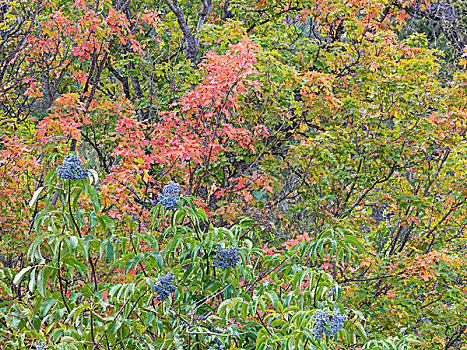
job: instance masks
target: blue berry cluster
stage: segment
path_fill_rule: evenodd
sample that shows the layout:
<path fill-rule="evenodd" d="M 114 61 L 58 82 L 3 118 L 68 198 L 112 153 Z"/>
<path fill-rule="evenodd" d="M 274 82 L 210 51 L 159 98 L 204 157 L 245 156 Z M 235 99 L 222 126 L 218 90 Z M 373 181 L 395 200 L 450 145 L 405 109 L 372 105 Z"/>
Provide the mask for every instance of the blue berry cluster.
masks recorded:
<path fill-rule="evenodd" d="M 313 315 L 315 319 L 315 324 L 312 330 L 313 334 L 317 337 L 322 337 L 323 333 L 328 336 L 333 336 L 341 331 L 347 318 L 346 314 L 340 314 L 339 310 L 335 310 L 331 313 L 321 310 L 316 310 Z M 327 325 L 327 327 L 324 326 Z"/>
<path fill-rule="evenodd" d="M 213 263 L 213 266 L 218 267 L 222 269 L 227 269 L 227 268 L 236 266 L 240 258 L 239 252 L 239 248 L 237 247 L 226 248 L 218 247 Z"/>
<path fill-rule="evenodd" d="M 220 350 L 222 349 L 221 344 L 222 346 L 222 342 L 219 339 L 217 336 L 213 341 L 210 342 L 210 348 L 209 348 L 210 350 L 212 345 L 215 349 L 216 350 Z M 212 326 L 207 326 L 208 331 L 213 332 L 218 331 Z"/>
<path fill-rule="evenodd" d="M 46 346 L 46 344 L 42 339 L 41 342 L 37 344 L 36 345 L 36 350 L 43 350 Z"/>
<path fill-rule="evenodd" d="M 192 326 L 201 326 L 205 323 L 205 319 L 207 318 L 203 317 L 199 317 L 193 322 Z M 209 326 L 208 327 L 209 329 Z"/>
<path fill-rule="evenodd" d="M 144 335 L 137 338 L 141 341 L 141 342 L 146 343 L 146 338 Z"/>
<path fill-rule="evenodd" d="M 216 346 L 215 347 L 216 350 L 220 350 L 222 349 L 221 346 L 222 344 L 220 340 L 217 337 L 213 340 L 215 341 L 212 341 L 210 345 Z"/>
<path fill-rule="evenodd" d="M 79 157 L 73 154 L 68 154 L 65 158 L 62 166 L 57 167 L 56 173 L 59 177 L 63 179 L 72 181 L 81 180 L 87 177 L 88 173 L 86 169 L 84 168 L 82 163 Z"/>
<path fill-rule="evenodd" d="M 173 292 L 177 289 L 173 286 L 173 281 L 174 277 L 173 273 L 171 273 L 166 276 L 159 278 L 158 280 L 160 284 L 155 285 L 155 291 L 156 291 L 158 295 L 156 299 L 162 302 L 164 302 L 172 292 Z"/>
<path fill-rule="evenodd" d="M 164 186 L 162 193 L 159 194 L 158 198 L 158 202 L 163 206 L 165 211 L 173 209 L 179 205 L 179 202 L 178 202 L 180 194 L 180 186 L 178 183 L 171 181 L 170 180 L 168 184 Z"/>

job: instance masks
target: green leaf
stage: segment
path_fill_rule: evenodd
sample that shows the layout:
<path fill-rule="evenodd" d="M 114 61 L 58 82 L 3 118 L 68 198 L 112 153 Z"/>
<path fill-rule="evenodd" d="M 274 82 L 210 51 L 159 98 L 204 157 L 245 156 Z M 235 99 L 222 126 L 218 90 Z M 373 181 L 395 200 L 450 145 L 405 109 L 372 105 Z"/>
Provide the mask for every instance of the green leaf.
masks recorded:
<path fill-rule="evenodd" d="M 30 277 L 29 283 L 28 286 L 29 291 L 32 293 L 34 290 L 36 280 L 35 277 L 36 267 L 34 267 L 31 272 Z"/>
<path fill-rule="evenodd" d="M 49 278 L 50 275 L 53 269 L 52 267 L 46 266 L 40 271 L 37 282 L 37 289 L 42 296 L 45 296 L 44 292 L 46 288 Z"/>
<path fill-rule="evenodd" d="M 24 268 L 17 274 L 13 280 L 13 284 L 15 285 L 19 285 L 22 279 L 25 275 L 26 274 L 34 267 L 31 266 L 27 266 L 29 267 Z"/>
<path fill-rule="evenodd" d="M 104 220 L 111 231 L 113 231 L 114 227 L 114 223 L 112 219 L 106 215 L 101 215 L 100 217 Z"/>
<path fill-rule="evenodd" d="M 67 265 L 74 269 L 78 270 L 85 278 L 87 269 L 86 265 L 74 257 L 68 257 L 63 259 L 62 258 L 62 262 Z"/>
<path fill-rule="evenodd" d="M 45 187 L 39 187 L 34 193 L 32 198 L 29 203 L 29 208 L 33 208 L 32 207 L 35 203 L 40 194 L 44 188 Z"/>
<path fill-rule="evenodd" d="M 46 186 L 50 185 L 51 180 L 52 180 L 56 173 L 56 168 L 51 168 L 48 172 L 44 179 L 44 183 Z M 52 163 L 53 165 L 53 160 Z"/>
<path fill-rule="evenodd" d="M 360 322 L 356 322 L 355 325 L 357 329 L 357 333 L 364 339 L 366 340 L 368 338 L 366 333 L 361 323 Z"/>
<path fill-rule="evenodd" d="M 99 213 L 101 206 L 101 202 L 99 197 L 95 189 L 93 188 L 89 188 L 89 191 L 88 191 L 91 201 L 93 205 L 94 211 L 96 214 Z"/>
<path fill-rule="evenodd" d="M 80 187 L 76 192 L 72 205 L 73 209 L 78 210 L 76 209 L 77 207 L 77 201 L 78 201 L 80 196 L 83 191 L 82 187 L 81 189 Z M 84 209 L 82 209 L 83 211 L 84 213 Z"/>
<path fill-rule="evenodd" d="M 55 305 L 57 301 L 53 298 L 48 298 L 41 304 L 39 312 L 41 316 L 41 317 L 45 317 L 53 306 Z"/>
<path fill-rule="evenodd" d="M 75 250 L 78 245 L 78 241 L 79 241 L 78 237 L 74 236 L 70 236 L 70 248 L 73 252 Z"/>
<path fill-rule="evenodd" d="M 91 174 L 90 179 L 89 185 L 92 185 L 93 183 L 93 179 L 94 177 L 94 182 L 97 186 L 99 180 L 98 173 L 93 169 L 89 169 L 88 167 L 87 171 L 88 170 L 90 174 Z"/>
<path fill-rule="evenodd" d="M 108 328 L 107 327 L 107 332 L 110 334 L 115 334 L 120 327 L 121 327 L 122 323 L 118 321 L 112 321 Z"/>
<path fill-rule="evenodd" d="M 159 270 L 161 270 L 162 272 L 163 264 L 163 259 L 161 254 L 159 253 L 153 252 L 151 255 L 155 257 L 157 264 L 159 268 Z"/>
<path fill-rule="evenodd" d="M 44 217 L 48 212 L 47 213 L 47 208 L 43 208 L 36 216 L 34 219 L 34 227 L 36 235 L 38 235 L 40 234 L 39 229 L 40 231 L 41 222 L 43 221 Z"/>
<path fill-rule="evenodd" d="M 98 215 L 97 217 L 99 224 L 99 230 L 103 233 L 105 234 L 106 232 L 106 228 L 107 226 L 105 221 L 102 217 Z"/>
<path fill-rule="evenodd" d="M 277 294 L 273 291 L 269 292 L 266 292 L 266 294 L 269 298 L 273 304 L 275 310 L 276 309 L 277 309 L 278 302 L 278 298 Z"/>
<path fill-rule="evenodd" d="M 114 253 L 114 248 L 112 244 L 110 242 L 107 246 L 106 253 L 106 258 L 107 262 L 110 262 L 112 260 Z"/>
<path fill-rule="evenodd" d="M 0 280 L 0 285 L 3 289 L 8 295 L 8 296 L 12 297 L 14 296 L 10 288 L 9 287 L 4 281 Z"/>

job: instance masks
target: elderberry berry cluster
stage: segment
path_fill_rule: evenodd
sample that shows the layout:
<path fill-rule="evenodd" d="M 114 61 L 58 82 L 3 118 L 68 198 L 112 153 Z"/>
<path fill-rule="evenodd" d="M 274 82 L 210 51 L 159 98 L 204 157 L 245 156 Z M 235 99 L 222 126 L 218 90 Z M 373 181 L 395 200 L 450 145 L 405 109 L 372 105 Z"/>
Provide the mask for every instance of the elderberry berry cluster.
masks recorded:
<path fill-rule="evenodd" d="M 199 316 L 198 317 L 192 324 L 192 326 L 203 326 L 205 322 L 206 318 L 207 317 Z M 209 329 L 209 326 L 208 327 Z"/>
<path fill-rule="evenodd" d="M 146 338 L 143 334 L 143 336 L 138 337 L 139 340 L 145 344 L 146 342 L 147 344 L 146 339 Z"/>
<path fill-rule="evenodd" d="M 158 280 L 160 284 L 155 285 L 154 288 L 158 295 L 156 299 L 162 302 L 163 302 L 167 299 L 170 294 L 176 290 L 176 287 L 173 286 L 173 281 L 174 277 L 173 273 L 171 273 L 166 276 L 159 278 Z"/>
<path fill-rule="evenodd" d="M 222 269 L 227 269 L 227 268 L 236 266 L 240 258 L 239 252 L 239 248 L 237 247 L 226 248 L 218 247 L 213 263 L 213 267 L 218 267 Z"/>
<path fill-rule="evenodd" d="M 36 350 L 43 350 L 46 346 L 46 344 L 42 339 L 41 342 L 35 345 L 36 346 Z"/>
<path fill-rule="evenodd" d="M 163 187 L 163 189 L 162 193 L 159 193 L 158 200 L 159 203 L 163 206 L 165 211 L 173 209 L 179 205 L 179 202 L 178 202 L 180 194 L 180 186 L 177 182 L 169 181 L 169 183 Z"/>
<path fill-rule="evenodd" d="M 68 154 L 65 158 L 62 166 L 57 167 L 56 173 L 59 177 L 63 179 L 72 181 L 81 180 L 87 177 L 88 173 L 86 169 L 84 168 L 82 163 L 79 157 L 73 154 Z"/>
<path fill-rule="evenodd" d="M 221 346 L 222 344 L 220 340 L 217 337 L 209 344 L 214 346 L 216 350 L 220 350 L 222 349 Z"/>
<path fill-rule="evenodd" d="M 322 337 L 323 333 L 328 336 L 333 336 L 341 331 L 347 318 L 346 314 L 340 314 L 339 310 L 334 310 L 331 315 L 328 311 L 318 310 L 314 312 L 313 316 L 315 319 L 315 324 L 312 330 L 313 334 L 317 337 Z"/>

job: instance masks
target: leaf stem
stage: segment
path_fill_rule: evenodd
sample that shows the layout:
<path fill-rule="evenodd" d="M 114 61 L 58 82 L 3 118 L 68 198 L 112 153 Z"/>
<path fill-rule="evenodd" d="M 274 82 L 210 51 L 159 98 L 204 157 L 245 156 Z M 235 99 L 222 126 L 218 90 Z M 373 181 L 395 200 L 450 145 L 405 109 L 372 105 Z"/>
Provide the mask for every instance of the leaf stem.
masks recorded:
<path fill-rule="evenodd" d="M 58 249 L 58 257 L 57 261 L 58 267 L 58 276 L 60 291 L 62 299 L 63 302 L 69 314 L 71 311 L 66 301 L 65 295 L 64 293 L 62 280 L 60 267 L 60 263 L 61 251 L 62 241 L 60 241 Z"/>
<path fill-rule="evenodd" d="M 69 180 L 68 183 L 68 202 L 70 214 L 72 220 L 81 239 L 83 238 L 78 226 L 74 218 L 71 206 L 71 180 Z M 89 263 L 90 263 L 92 276 L 94 283 L 94 292 L 97 292 L 98 288 L 96 272 L 94 263 L 92 259 L 91 254 L 89 254 Z M 89 253 L 91 252 L 91 248 L 90 246 L 90 251 Z"/>

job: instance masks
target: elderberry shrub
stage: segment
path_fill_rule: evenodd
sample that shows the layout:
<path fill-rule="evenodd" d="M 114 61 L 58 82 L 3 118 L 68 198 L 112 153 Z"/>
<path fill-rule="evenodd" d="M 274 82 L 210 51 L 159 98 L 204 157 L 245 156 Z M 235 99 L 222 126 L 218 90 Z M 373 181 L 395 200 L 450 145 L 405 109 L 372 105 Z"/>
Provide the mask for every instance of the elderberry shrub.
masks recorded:
<path fill-rule="evenodd" d="M 163 206 L 165 211 L 173 209 L 179 205 L 179 202 L 178 202 L 180 194 L 180 186 L 177 182 L 169 181 L 169 183 L 163 187 L 163 189 L 162 193 L 159 193 L 158 200 L 159 203 Z"/>
<path fill-rule="evenodd" d="M 171 273 L 166 276 L 159 278 L 158 280 L 160 284 L 155 285 L 155 291 L 156 291 L 158 295 L 156 299 L 162 302 L 163 302 L 167 299 L 170 294 L 176 290 L 176 287 L 173 286 L 173 281 L 174 277 L 173 273 Z"/>
<path fill-rule="evenodd" d="M 347 318 L 346 314 L 340 314 L 339 310 L 335 310 L 331 313 L 321 310 L 316 310 L 313 315 L 315 319 L 315 324 L 312 330 L 313 334 L 317 337 L 322 337 L 323 333 L 328 336 L 333 336 L 341 331 Z M 326 324 L 329 328 L 329 329 L 325 327 Z"/>
<path fill-rule="evenodd" d="M 234 247 L 228 248 L 225 249 L 219 246 L 216 252 L 215 259 L 214 257 L 213 265 L 214 267 L 218 267 L 222 269 L 226 269 L 230 267 L 235 267 L 237 264 L 240 258 L 239 252 L 239 248 L 238 247 Z"/>
<path fill-rule="evenodd" d="M 72 181 L 81 180 L 87 177 L 88 171 L 84 168 L 82 163 L 79 157 L 73 154 L 68 154 L 65 158 L 62 166 L 57 167 L 56 173 L 59 177 L 63 179 Z"/>

